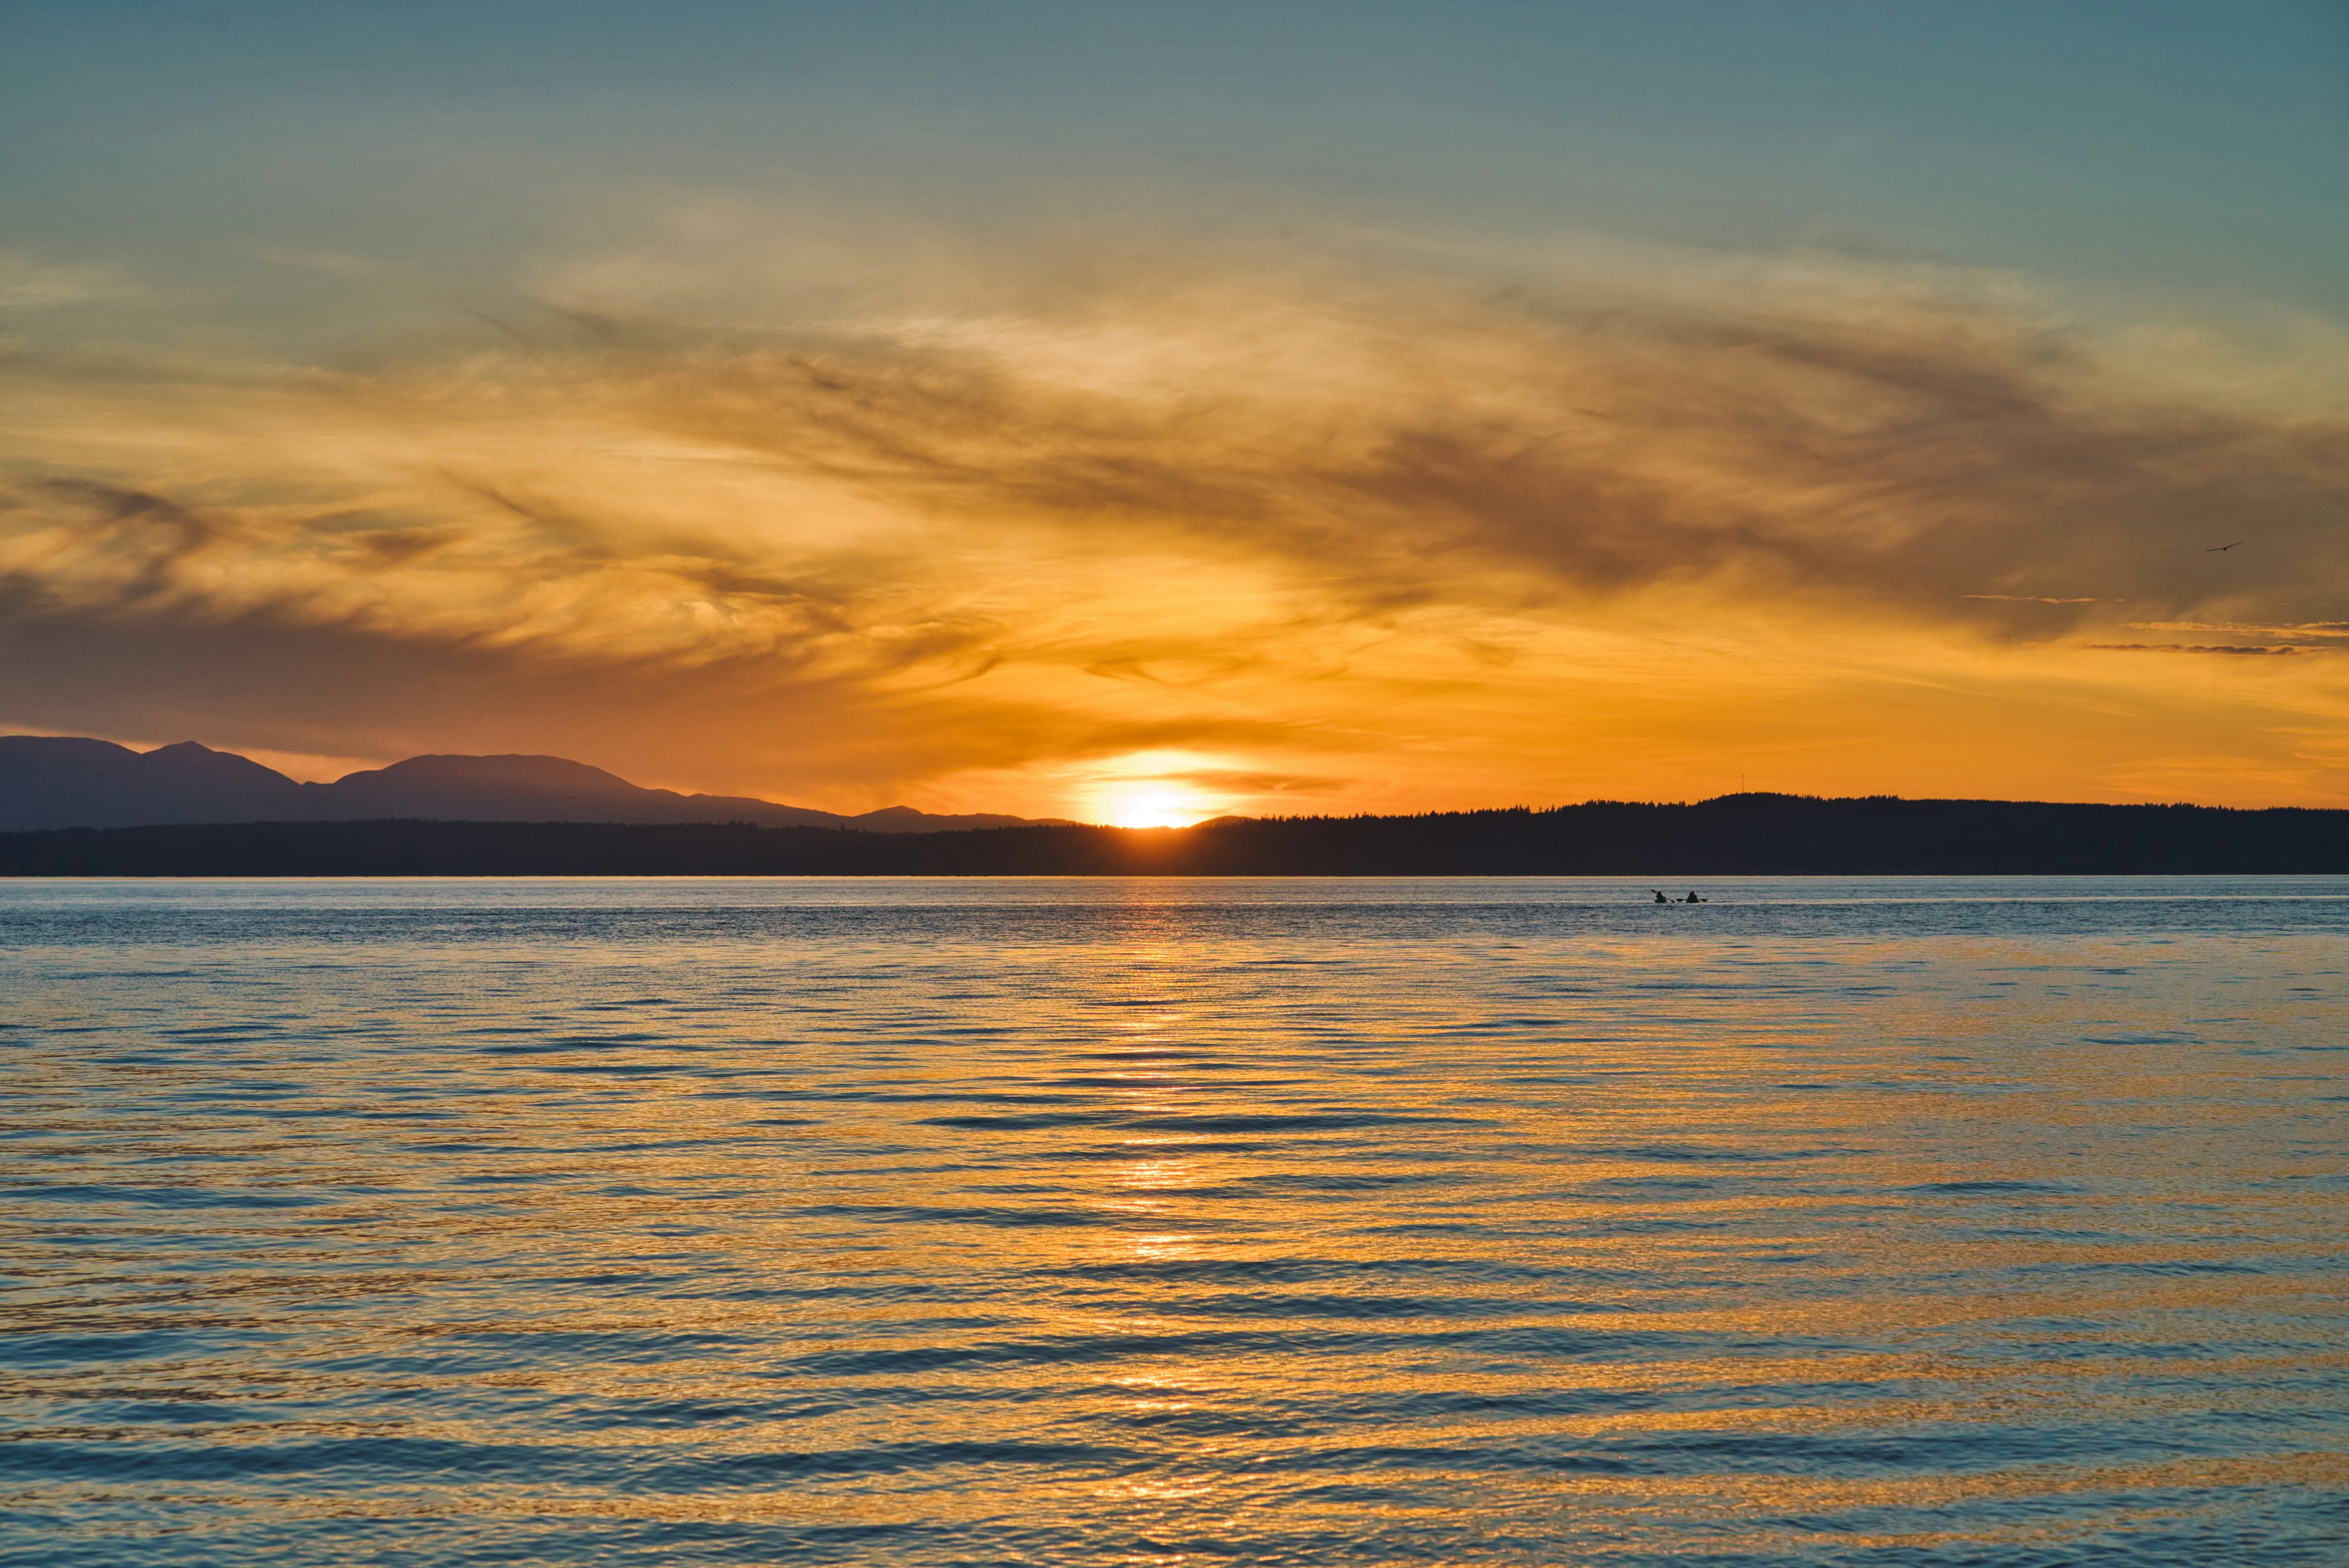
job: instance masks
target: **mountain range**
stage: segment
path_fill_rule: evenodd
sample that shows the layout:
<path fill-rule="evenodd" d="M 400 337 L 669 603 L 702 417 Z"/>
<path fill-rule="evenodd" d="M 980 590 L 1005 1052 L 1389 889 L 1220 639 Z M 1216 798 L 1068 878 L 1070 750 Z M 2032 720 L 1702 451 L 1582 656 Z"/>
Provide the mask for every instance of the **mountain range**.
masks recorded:
<path fill-rule="evenodd" d="M 547 755 L 424 755 L 325 783 L 300 782 L 243 757 L 187 741 L 144 752 L 97 738 L 0 735 L 0 832 L 65 828 L 275 821 L 342 821 L 394 819 L 516 822 L 747 823 L 761 827 L 825 827 L 888 833 L 920 833 L 1058 822 L 993 814 L 935 815 L 899 806 L 848 816 L 761 799 L 641 788 L 598 768 Z"/>

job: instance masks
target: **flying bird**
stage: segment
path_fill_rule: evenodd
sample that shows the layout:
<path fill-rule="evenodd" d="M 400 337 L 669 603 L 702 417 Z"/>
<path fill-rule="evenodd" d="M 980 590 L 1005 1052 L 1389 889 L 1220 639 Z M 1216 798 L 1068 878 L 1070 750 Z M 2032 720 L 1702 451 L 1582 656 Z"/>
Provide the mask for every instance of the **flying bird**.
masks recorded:
<path fill-rule="evenodd" d="M 2221 552 L 2231 550 L 2243 542 L 2239 541 L 2225 546 L 2207 548 L 2205 552 Z"/>

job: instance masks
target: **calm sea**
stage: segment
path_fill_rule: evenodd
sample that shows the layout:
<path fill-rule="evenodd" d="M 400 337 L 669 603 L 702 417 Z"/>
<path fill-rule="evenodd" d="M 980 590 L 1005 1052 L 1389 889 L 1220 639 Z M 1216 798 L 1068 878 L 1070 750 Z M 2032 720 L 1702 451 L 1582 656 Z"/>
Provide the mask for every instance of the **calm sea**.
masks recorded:
<path fill-rule="evenodd" d="M 523 880 L 0 882 L 0 1062 L 6 1062 L 0 1562 L 134 1568 L 145 1564 L 1173 1564 L 2324 1565 L 2349 1563 L 2349 1336 L 2341 1293 L 2349 1216 L 2349 878 L 1720 880 L 1691 908 L 1618 880 Z"/>

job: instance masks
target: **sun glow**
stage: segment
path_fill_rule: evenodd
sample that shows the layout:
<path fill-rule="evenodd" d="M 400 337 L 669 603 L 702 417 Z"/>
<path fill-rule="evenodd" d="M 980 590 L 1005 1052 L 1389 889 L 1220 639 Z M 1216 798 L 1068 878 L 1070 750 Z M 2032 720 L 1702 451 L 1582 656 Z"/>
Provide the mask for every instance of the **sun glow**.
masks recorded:
<path fill-rule="evenodd" d="M 1098 820 L 1111 826 L 1132 828 L 1184 827 L 1214 814 L 1215 809 L 1200 792 L 1183 784 L 1160 780 L 1115 781 L 1103 789 L 1097 810 Z"/>

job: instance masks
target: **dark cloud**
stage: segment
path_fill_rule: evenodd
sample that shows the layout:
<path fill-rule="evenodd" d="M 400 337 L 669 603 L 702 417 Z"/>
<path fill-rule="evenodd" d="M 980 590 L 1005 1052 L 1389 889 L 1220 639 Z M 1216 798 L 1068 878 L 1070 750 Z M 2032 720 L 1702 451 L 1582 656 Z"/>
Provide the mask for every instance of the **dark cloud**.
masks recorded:
<path fill-rule="evenodd" d="M 2201 645 L 2091 643 L 2083 645 L 2101 651 L 2113 651 L 2230 655 L 2286 655 L 2319 653 L 2327 651 L 2296 646 L 2254 645 Z"/>

